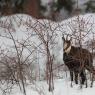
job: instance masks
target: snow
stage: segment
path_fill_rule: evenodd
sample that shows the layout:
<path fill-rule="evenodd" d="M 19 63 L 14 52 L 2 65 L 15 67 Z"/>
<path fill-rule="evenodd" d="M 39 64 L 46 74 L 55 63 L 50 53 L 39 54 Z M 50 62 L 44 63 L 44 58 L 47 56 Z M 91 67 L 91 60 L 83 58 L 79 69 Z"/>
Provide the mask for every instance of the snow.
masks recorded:
<path fill-rule="evenodd" d="M 87 42 L 89 42 L 93 40 L 93 35 L 95 35 L 95 14 L 84 14 L 86 15 L 81 15 L 73 17 L 69 19 L 65 20 L 60 23 L 60 28 L 61 32 L 67 35 L 67 34 L 71 35 L 71 36 L 73 39 L 73 44 L 75 44 L 74 41 L 75 38 L 78 42 L 79 39 L 81 39 L 82 42 L 82 45 L 85 46 L 87 45 Z M 81 32 L 81 38 L 80 38 L 80 30 Z"/>
<path fill-rule="evenodd" d="M 70 35 L 75 34 L 71 37 L 76 38 L 80 37 L 79 36 L 79 33 L 76 33 L 76 31 L 79 31 L 79 24 L 82 29 L 83 27 L 82 36 L 83 38 L 86 34 L 86 37 L 82 39 L 83 41 L 83 45 L 88 41 L 89 41 L 93 40 L 92 36 L 94 36 L 91 34 L 95 33 L 95 14 L 88 14 L 82 15 L 65 20 L 61 22 L 56 23 L 49 20 L 44 19 L 42 20 L 38 20 L 29 16 L 30 15 L 20 14 L 15 14 L 17 15 L 9 16 L 8 16 L 0 18 L 0 49 L 3 50 L 9 50 L 13 52 L 16 52 L 14 48 L 9 48 L 14 46 L 14 44 L 12 40 L 8 38 L 7 37 L 10 37 L 8 30 L 9 29 L 13 36 L 15 40 L 17 40 L 20 42 L 27 41 L 25 42 L 27 43 L 25 44 L 30 43 L 36 46 L 40 44 L 41 42 L 37 36 L 32 36 L 32 38 L 30 38 L 32 32 L 34 31 L 32 27 L 36 27 L 40 32 L 43 32 L 44 34 L 45 29 L 51 36 L 51 30 L 52 30 L 56 27 L 59 27 L 54 31 L 57 33 L 57 37 L 55 40 L 57 44 L 55 46 L 51 52 L 55 55 L 55 62 L 63 64 L 62 55 L 63 57 L 63 50 L 62 45 L 63 47 L 62 39 L 61 39 L 63 32 L 64 34 L 68 34 Z M 94 91 L 95 87 L 95 83 L 92 89 L 89 85 L 88 88 L 83 87 L 81 90 L 79 87 L 79 85 L 75 85 L 75 83 L 72 89 L 70 86 L 70 78 L 66 78 L 65 75 L 63 79 L 56 80 L 54 81 L 55 87 L 55 89 L 53 93 L 48 92 L 48 86 L 46 82 L 47 81 L 36 81 L 34 85 L 26 86 L 27 95 L 95 95 Z M 45 56 L 41 54 L 40 57 L 42 57 L 42 59 L 40 58 L 39 62 L 42 67 L 46 60 Z M 12 95 L 22 95 L 22 93 L 18 90 L 20 89 L 14 89 L 14 93 L 13 91 Z M 25 48 L 23 55 L 27 57 L 29 54 L 29 50 L 28 52 Z M 17 46 L 22 47 L 17 43 L 16 42 Z M 42 48 L 44 49 L 44 47 L 42 44 L 41 47 Z M 38 23 L 37 27 L 35 24 L 35 23 Z M 31 48 L 31 52 L 33 49 L 30 47 L 28 48 Z M 26 39 L 29 38 L 28 40 L 26 41 Z M 2 36 L 6 36 L 6 37 L 2 37 Z M 41 94 L 37 93 L 40 92 Z M 90 86 L 90 81 L 89 84 Z M 11 30 L 10 28 L 11 26 Z M 88 35 L 87 33 L 88 31 Z M 33 57 L 32 55 L 31 57 Z M 51 28 L 50 27 L 51 25 Z M 92 31 L 89 31 L 90 30 Z M 15 32 L 12 32 L 13 31 Z M 46 37 L 45 38 L 46 40 Z"/>
<path fill-rule="evenodd" d="M 54 82 L 55 88 L 53 92 L 48 92 L 48 86 L 46 82 L 44 81 L 40 81 L 35 83 L 35 85 L 31 84 L 31 86 L 26 86 L 26 89 L 27 95 L 95 95 L 95 83 L 94 86 L 91 88 L 89 85 L 88 88 L 85 88 L 85 84 L 82 89 L 81 89 L 79 85 L 75 85 L 73 82 L 73 87 L 70 87 L 70 80 L 67 78 L 64 79 L 55 80 Z M 16 88 L 15 90 L 14 88 L 14 92 L 11 94 L 9 95 L 24 95 L 19 91 L 20 90 Z"/>

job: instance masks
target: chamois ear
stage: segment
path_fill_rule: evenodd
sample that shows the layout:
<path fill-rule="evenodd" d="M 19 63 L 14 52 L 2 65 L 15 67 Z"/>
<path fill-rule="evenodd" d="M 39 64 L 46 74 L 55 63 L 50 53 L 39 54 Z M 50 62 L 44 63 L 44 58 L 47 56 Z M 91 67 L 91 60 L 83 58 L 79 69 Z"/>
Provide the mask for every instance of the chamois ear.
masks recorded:
<path fill-rule="evenodd" d="M 66 40 L 68 40 L 69 33 L 68 35 L 67 33 Z"/>
<path fill-rule="evenodd" d="M 62 40 L 65 41 L 64 35 L 63 34 Z"/>

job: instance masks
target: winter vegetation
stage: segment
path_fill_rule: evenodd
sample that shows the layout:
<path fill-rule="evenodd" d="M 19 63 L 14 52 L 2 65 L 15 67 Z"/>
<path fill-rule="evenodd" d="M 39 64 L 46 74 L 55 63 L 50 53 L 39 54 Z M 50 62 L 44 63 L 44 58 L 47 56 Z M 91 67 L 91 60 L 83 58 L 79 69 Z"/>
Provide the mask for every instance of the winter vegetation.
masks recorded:
<path fill-rule="evenodd" d="M 94 15 L 95 9 L 95 0 L 0 0 L 0 95 L 94 95 L 95 83 L 95 46 L 95 13 Z"/>
<path fill-rule="evenodd" d="M 79 76 L 78 78 L 79 84 L 75 84 L 74 80 L 72 83 L 72 87 L 70 86 L 71 84 L 70 76 L 68 67 L 64 64 L 63 55 L 64 51 L 63 50 L 64 44 L 62 40 L 62 36 L 64 35 L 65 37 L 68 36 L 68 41 L 71 37 L 72 38 L 72 42 L 71 40 L 72 45 L 81 47 L 86 49 L 90 51 L 93 56 L 93 65 L 94 63 L 94 59 L 95 55 L 94 44 L 95 44 L 94 40 L 95 32 L 94 34 L 95 20 L 95 14 L 91 14 L 79 15 L 76 16 L 60 22 L 54 22 L 50 20 L 44 19 L 37 19 L 25 14 L 16 14 L 14 15 L 2 17 L 0 19 L 0 94 L 3 95 L 55 95 L 77 95 L 75 94 L 82 95 L 94 95 L 95 82 L 94 84 L 93 82 L 93 87 L 91 88 L 90 86 L 92 78 L 91 77 L 91 73 L 94 74 L 94 72 L 89 72 L 85 70 L 86 74 L 88 87 L 86 89 L 84 84 L 81 89 L 80 78 Z M 94 82 L 94 77 L 93 80 Z"/>

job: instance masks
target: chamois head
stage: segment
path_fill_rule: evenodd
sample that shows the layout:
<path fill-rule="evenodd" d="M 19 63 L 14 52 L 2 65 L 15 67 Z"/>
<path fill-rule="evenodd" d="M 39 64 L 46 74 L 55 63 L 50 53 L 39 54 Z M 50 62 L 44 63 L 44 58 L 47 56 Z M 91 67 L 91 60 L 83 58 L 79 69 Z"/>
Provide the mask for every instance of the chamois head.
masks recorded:
<path fill-rule="evenodd" d="M 70 52 L 71 48 L 71 42 L 72 38 L 68 39 L 68 34 L 65 40 L 64 34 L 62 38 L 63 42 L 63 48 L 64 52 L 68 54 Z"/>

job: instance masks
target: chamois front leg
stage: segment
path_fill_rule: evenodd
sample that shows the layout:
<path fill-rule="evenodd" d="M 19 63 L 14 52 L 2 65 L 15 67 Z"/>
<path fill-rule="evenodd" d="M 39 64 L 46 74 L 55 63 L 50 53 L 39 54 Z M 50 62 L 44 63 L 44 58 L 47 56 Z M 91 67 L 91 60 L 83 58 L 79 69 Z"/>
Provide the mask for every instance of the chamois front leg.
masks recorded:
<path fill-rule="evenodd" d="M 76 72 L 74 72 L 75 76 L 75 83 L 78 84 L 78 73 Z"/>
<path fill-rule="evenodd" d="M 73 87 L 72 83 L 73 81 L 73 71 L 70 71 L 70 75 L 71 81 L 71 87 Z"/>

